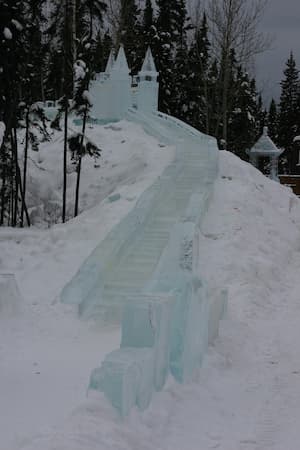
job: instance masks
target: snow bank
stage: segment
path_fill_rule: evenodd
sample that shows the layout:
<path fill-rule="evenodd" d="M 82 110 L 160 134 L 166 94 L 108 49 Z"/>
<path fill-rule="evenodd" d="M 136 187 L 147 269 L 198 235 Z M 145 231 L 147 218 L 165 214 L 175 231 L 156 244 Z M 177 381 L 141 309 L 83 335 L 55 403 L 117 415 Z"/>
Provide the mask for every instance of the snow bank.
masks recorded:
<path fill-rule="evenodd" d="M 147 173 L 152 177 L 160 165 L 164 167 L 168 160 L 170 154 L 167 149 L 160 147 L 159 142 L 145 134 L 138 125 L 124 121 L 116 124 L 104 126 L 88 126 L 87 135 L 90 141 L 95 142 L 102 151 L 101 159 L 95 159 L 88 156 L 83 158 L 80 191 L 79 210 L 82 212 L 95 206 L 121 186 L 133 184 Z M 63 132 L 55 132 L 51 141 L 42 143 L 38 152 L 30 150 L 28 164 L 27 203 L 29 210 L 32 224 L 45 228 L 61 221 L 62 207 L 63 159 Z M 67 218 L 73 218 L 74 209 L 76 178 L 76 167 L 71 160 L 71 152 L 68 157 L 67 203 Z M 80 127 L 70 124 L 70 135 L 80 131 Z M 20 161 L 22 164 L 22 152 L 23 146 L 20 142 Z"/>
<path fill-rule="evenodd" d="M 212 284 L 229 289 L 228 316 L 221 329 L 220 337 L 211 349 L 199 374 L 190 385 L 180 388 L 171 379 L 163 392 L 155 396 L 149 410 L 140 415 L 134 410 L 126 422 L 119 423 L 111 406 L 99 394 L 84 400 L 82 390 L 88 379 L 89 368 L 97 365 L 106 352 L 115 348 L 120 338 L 117 330 L 100 330 L 77 322 L 74 311 L 54 302 L 60 287 L 90 251 L 98 234 L 102 236 L 128 209 L 128 202 L 145 186 L 141 181 L 122 189 L 122 199 L 114 203 L 103 203 L 65 226 L 57 226 L 50 232 L 32 231 L 18 233 L 0 230 L 1 270 L 16 271 L 27 309 L 22 326 L 14 325 L 14 333 L 6 336 L 0 328 L 0 417 L 1 449 L 44 450 L 132 450 L 136 448 L 140 450 L 193 450 L 215 448 L 222 450 L 298 448 L 299 398 L 299 357 L 298 344 L 300 337 L 299 273 L 300 265 L 300 202 L 289 189 L 267 179 L 254 168 L 228 152 L 221 152 L 220 172 L 211 206 L 204 222 L 200 239 L 201 265 L 198 271 Z"/>

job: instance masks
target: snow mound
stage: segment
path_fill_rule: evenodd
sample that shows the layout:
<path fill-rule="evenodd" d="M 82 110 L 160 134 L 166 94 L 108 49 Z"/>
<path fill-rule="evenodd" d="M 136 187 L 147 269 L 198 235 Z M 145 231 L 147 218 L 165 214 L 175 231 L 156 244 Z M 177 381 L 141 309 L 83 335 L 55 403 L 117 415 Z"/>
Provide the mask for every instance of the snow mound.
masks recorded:
<path fill-rule="evenodd" d="M 155 171 L 159 163 L 156 159 L 160 159 L 163 167 L 170 155 L 167 148 L 163 151 L 157 140 L 148 136 L 139 125 L 123 121 L 116 124 L 109 124 L 105 126 L 89 125 L 86 132 L 87 138 L 101 149 L 101 156 L 98 160 L 86 155 L 82 161 L 82 171 L 80 188 L 79 211 L 82 212 L 94 207 L 111 194 L 120 186 L 134 184 L 136 180 L 140 179 L 149 172 Z M 54 131 L 51 137 L 51 141 L 41 143 L 38 151 L 30 150 L 28 162 L 27 205 L 29 209 L 31 221 L 34 225 L 45 228 L 61 222 L 62 208 L 63 160 L 63 132 Z M 75 165 L 72 161 L 70 151 L 68 155 L 67 204 L 67 218 L 72 219 L 74 211 L 75 191 L 77 174 Z M 80 127 L 70 123 L 69 128 L 69 135 L 76 134 L 80 131 Z M 21 138 L 20 151 L 20 160 L 22 164 L 22 151 L 23 147 Z"/>
<path fill-rule="evenodd" d="M 229 288 L 228 315 L 200 373 L 190 385 L 180 387 L 170 379 L 163 393 L 156 395 L 149 409 L 142 414 L 133 411 L 126 422 L 119 422 L 113 409 L 100 394 L 86 400 L 83 392 L 90 374 L 82 368 L 96 366 L 108 351 L 114 348 L 120 336 L 113 330 L 92 329 L 77 322 L 75 311 L 53 301 L 63 285 L 77 269 L 93 247 L 130 208 L 127 198 L 136 197 L 146 186 L 140 182 L 117 191 L 123 195 L 119 201 L 101 204 L 70 223 L 44 232 L 31 230 L 29 234 L 18 235 L 8 230 L 6 242 L 0 239 L 1 270 L 16 272 L 33 321 L 31 327 L 24 328 L 19 336 L 4 341 L 0 332 L 0 417 L 1 450 L 63 450 L 153 449 L 193 450 L 215 448 L 222 450 L 248 448 L 280 450 L 284 448 L 295 449 L 299 446 L 299 364 L 300 314 L 299 291 L 300 249 L 300 202 L 290 189 L 268 179 L 254 168 L 228 152 L 222 151 L 220 155 L 220 171 L 213 198 L 203 224 L 200 239 L 201 263 L 199 273 L 217 288 Z M 32 375 L 29 367 L 32 362 L 38 365 Z M 146 170 L 149 186 L 152 174 Z"/>

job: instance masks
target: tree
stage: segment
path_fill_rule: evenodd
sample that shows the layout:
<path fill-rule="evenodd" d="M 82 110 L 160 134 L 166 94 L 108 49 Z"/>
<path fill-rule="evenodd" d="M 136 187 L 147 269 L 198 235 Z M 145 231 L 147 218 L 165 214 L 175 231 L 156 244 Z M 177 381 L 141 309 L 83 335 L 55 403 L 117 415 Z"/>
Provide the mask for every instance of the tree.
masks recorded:
<path fill-rule="evenodd" d="M 178 87 L 182 85 L 185 80 L 187 67 L 186 61 L 187 59 L 187 49 L 186 34 L 189 27 L 186 9 L 184 0 L 157 0 L 158 13 L 155 26 L 157 31 L 154 40 L 153 50 L 154 56 L 160 76 L 160 84 L 159 109 L 164 112 L 177 115 L 182 113 L 178 111 L 178 104 L 182 101 L 178 97 Z"/>
<path fill-rule="evenodd" d="M 33 71 L 29 57 L 31 26 L 27 21 L 32 9 L 36 2 L 18 0 L 12 3 L 6 1 L 0 5 L 0 34 L 2 38 L 0 53 L 1 68 L 0 73 L 0 120 L 4 125 L 5 132 L 0 149 L 0 160 L 1 164 L 0 171 L 0 196 L 1 200 L 0 225 L 6 223 L 12 226 L 19 225 L 20 209 L 20 201 L 26 214 L 28 225 L 30 224 L 29 218 L 25 202 L 18 157 L 17 129 L 19 120 L 22 91 L 25 86 L 31 91 L 32 85 L 32 79 L 31 75 Z"/>
<path fill-rule="evenodd" d="M 88 38 L 92 46 L 92 41 L 99 30 L 99 26 L 102 26 L 103 22 L 103 15 L 107 9 L 107 5 L 104 1 L 100 0 L 77 0 L 76 14 L 77 32 L 77 38 L 79 39 Z"/>
<path fill-rule="evenodd" d="M 238 66 L 235 74 L 233 87 L 234 91 L 233 101 L 231 111 L 229 112 L 228 129 L 228 149 L 236 154 L 243 159 L 247 159 L 246 150 L 252 147 L 257 137 L 257 114 L 256 89 L 255 80 L 250 80 L 247 72 L 243 70 L 242 66 Z"/>
<path fill-rule="evenodd" d="M 139 21 L 140 11 L 137 6 L 135 0 L 121 0 L 120 17 L 119 30 L 118 30 L 116 46 L 119 47 L 120 44 L 123 44 L 132 74 L 136 74 L 140 68 L 143 56 L 144 56 L 144 51 L 141 25 Z"/>
<path fill-rule="evenodd" d="M 68 139 L 68 144 L 72 154 L 72 160 L 75 162 L 77 175 L 75 196 L 74 217 L 78 216 L 79 206 L 79 196 L 81 175 L 82 159 L 86 154 L 96 157 L 100 157 L 100 149 L 94 144 L 86 138 L 86 127 L 88 119 L 88 116 L 92 102 L 88 91 L 90 79 L 90 71 L 88 65 L 81 59 L 74 64 L 75 76 L 75 94 L 74 98 L 73 111 L 82 118 L 82 128 L 81 133 L 77 133 L 69 138 Z M 90 58 L 90 47 L 86 41 L 80 56 L 88 61 Z"/>
<path fill-rule="evenodd" d="M 67 162 L 68 140 L 68 127 L 69 105 L 69 99 L 72 98 L 74 91 L 74 79 L 73 68 L 75 63 L 76 51 L 76 0 L 65 0 L 64 21 L 64 77 L 63 81 L 64 95 L 61 102 L 62 109 L 64 113 L 64 138 L 63 161 L 63 178 L 62 213 L 62 222 L 66 222 L 66 208 L 67 174 Z"/>
<path fill-rule="evenodd" d="M 215 132 L 215 136 L 219 136 L 219 130 L 221 126 L 221 137 L 226 143 L 228 135 L 228 111 L 231 58 L 231 52 L 234 50 L 237 63 L 247 66 L 252 57 L 266 49 L 268 43 L 263 34 L 258 32 L 257 28 L 268 0 L 210 0 L 208 6 L 208 15 L 212 40 L 212 47 L 214 55 L 217 59 L 220 67 L 219 88 L 219 93 L 221 100 Z"/>
<path fill-rule="evenodd" d="M 148 47 L 152 47 L 153 43 L 153 40 L 156 33 L 156 29 L 154 23 L 154 13 L 153 9 L 152 2 L 151 0 L 146 0 L 145 7 L 143 13 L 142 27 L 143 43 L 143 47 L 144 53 L 145 53 Z"/>
<path fill-rule="evenodd" d="M 267 119 L 268 129 L 268 133 L 271 139 L 277 144 L 278 140 L 278 116 L 277 107 L 276 103 L 274 99 L 272 99 L 269 108 Z"/>
<path fill-rule="evenodd" d="M 188 68 L 186 88 L 187 90 L 187 110 L 185 116 L 188 123 L 200 130 L 209 134 L 209 109 L 208 86 L 208 82 L 210 78 L 208 75 L 210 51 L 210 43 L 208 37 L 208 30 L 206 14 L 204 13 L 199 27 L 194 30 L 193 36 L 188 55 Z"/>
<path fill-rule="evenodd" d="M 284 78 L 281 82 L 281 92 L 279 108 L 278 127 L 278 143 L 285 151 L 285 156 L 289 157 L 289 153 L 291 152 L 293 144 L 293 140 L 297 133 L 299 120 L 297 112 L 299 89 L 299 78 L 298 71 L 292 51 L 288 60 L 287 59 L 286 67 L 284 71 Z"/>

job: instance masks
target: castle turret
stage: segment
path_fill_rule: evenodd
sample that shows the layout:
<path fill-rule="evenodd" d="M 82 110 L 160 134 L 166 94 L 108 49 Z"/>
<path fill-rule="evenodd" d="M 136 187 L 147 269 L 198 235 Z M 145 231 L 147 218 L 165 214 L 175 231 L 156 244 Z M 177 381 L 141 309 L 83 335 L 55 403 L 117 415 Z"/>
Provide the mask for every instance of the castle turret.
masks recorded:
<path fill-rule="evenodd" d="M 105 74 L 110 75 L 111 72 L 115 63 L 115 56 L 114 49 L 111 50 L 106 66 L 105 73 Z"/>
<path fill-rule="evenodd" d="M 111 51 L 104 73 L 99 74 L 95 81 L 91 85 L 90 91 L 93 101 L 92 115 L 97 119 L 108 121 L 115 121 L 123 119 L 131 104 L 131 78 L 129 75 L 130 70 L 129 69 L 123 46 L 121 46 L 118 53 L 116 60 L 115 60 L 113 51 Z"/>
<path fill-rule="evenodd" d="M 110 72 L 110 78 L 109 82 L 110 86 L 110 92 L 108 102 L 109 102 L 108 107 L 110 112 L 108 116 L 112 119 L 119 120 L 123 119 L 126 113 L 131 105 L 131 78 L 129 74 L 130 72 L 127 61 L 123 46 L 121 45 L 119 50 L 118 55 L 116 60 L 112 66 Z"/>
<path fill-rule="evenodd" d="M 158 110 L 158 100 L 159 90 L 158 77 L 159 73 L 157 72 L 156 68 L 150 47 L 148 47 L 143 65 L 141 70 L 138 75 L 139 86 L 138 91 L 137 106 L 140 111 L 146 113 L 152 112 Z"/>

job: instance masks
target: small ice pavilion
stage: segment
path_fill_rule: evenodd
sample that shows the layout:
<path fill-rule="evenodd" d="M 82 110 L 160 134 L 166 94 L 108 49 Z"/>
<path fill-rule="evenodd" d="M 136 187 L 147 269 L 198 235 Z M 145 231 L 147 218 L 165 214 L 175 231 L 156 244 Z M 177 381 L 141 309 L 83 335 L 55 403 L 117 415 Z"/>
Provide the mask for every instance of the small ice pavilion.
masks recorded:
<path fill-rule="evenodd" d="M 254 166 L 258 168 L 260 159 L 264 157 L 268 158 L 270 161 L 270 178 L 275 181 L 279 181 L 278 174 L 278 160 L 283 151 L 283 150 L 278 149 L 272 140 L 268 135 L 268 128 L 264 126 L 263 134 L 249 152 L 250 161 Z"/>

